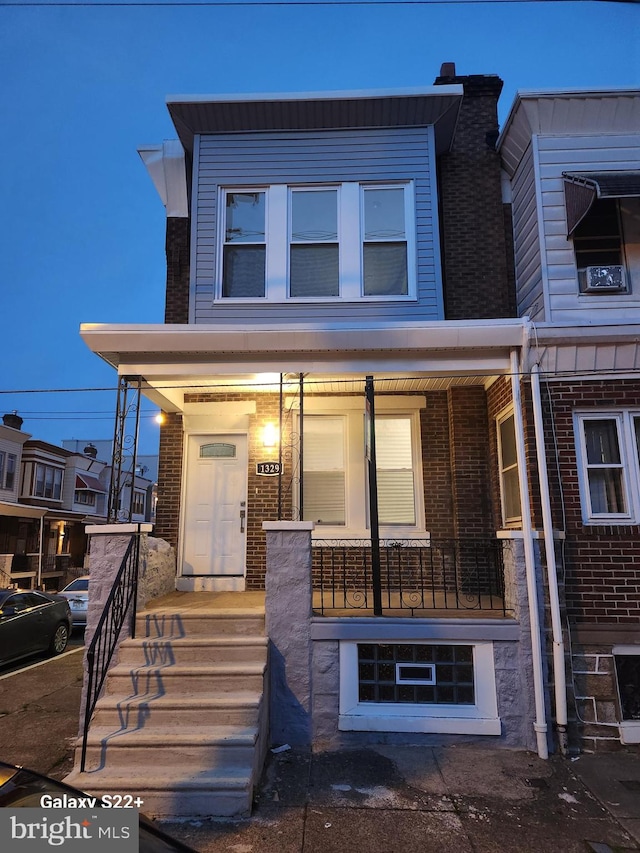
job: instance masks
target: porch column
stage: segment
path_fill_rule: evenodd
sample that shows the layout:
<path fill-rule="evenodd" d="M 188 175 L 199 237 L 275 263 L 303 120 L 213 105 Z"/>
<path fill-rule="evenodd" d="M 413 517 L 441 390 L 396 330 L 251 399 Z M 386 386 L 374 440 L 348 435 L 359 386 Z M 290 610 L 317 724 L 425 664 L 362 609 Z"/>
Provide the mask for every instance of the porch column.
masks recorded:
<path fill-rule="evenodd" d="M 266 630 L 269 642 L 270 699 L 271 742 L 277 745 L 284 744 L 307 746 L 311 745 L 311 629 L 312 601 L 311 548 L 311 533 L 314 528 L 314 522 L 264 522 L 262 526 L 266 534 L 266 594 L 265 598 Z"/>

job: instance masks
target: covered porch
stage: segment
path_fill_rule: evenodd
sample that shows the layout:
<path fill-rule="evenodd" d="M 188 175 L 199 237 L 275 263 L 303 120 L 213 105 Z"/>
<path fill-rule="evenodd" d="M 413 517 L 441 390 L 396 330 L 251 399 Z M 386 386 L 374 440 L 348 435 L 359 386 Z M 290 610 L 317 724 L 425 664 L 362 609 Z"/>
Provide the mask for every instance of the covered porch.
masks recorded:
<path fill-rule="evenodd" d="M 313 610 L 322 615 L 369 615 L 419 616 L 507 616 L 513 612 L 505 586 L 501 530 L 522 526 L 512 519 L 505 525 L 498 436 L 500 416 L 509 409 L 516 429 L 524 430 L 520 407 L 513 404 L 520 355 L 527 332 L 522 320 L 452 322 L 368 328 L 258 328 L 243 331 L 211 326 L 83 326 L 82 335 L 89 345 L 164 410 L 166 420 L 161 433 L 159 495 L 155 534 L 176 547 L 178 591 L 262 591 L 266 569 L 263 521 L 312 521 Z M 374 438 L 376 487 L 372 494 L 371 434 Z M 370 402 L 366 397 L 367 376 L 373 389 Z"/>

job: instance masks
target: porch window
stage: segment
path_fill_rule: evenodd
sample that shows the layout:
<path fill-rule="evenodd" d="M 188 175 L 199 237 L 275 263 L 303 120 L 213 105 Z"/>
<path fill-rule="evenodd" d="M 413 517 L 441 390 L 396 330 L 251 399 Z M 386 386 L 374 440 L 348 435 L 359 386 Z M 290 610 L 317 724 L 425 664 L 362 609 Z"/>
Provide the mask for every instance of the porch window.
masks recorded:
<path fill-rule="evenodd" d="M 385 525 L 400 524 L 412 526 L 416 523 L 415 495 L 412 446 L 411 421 L 409 417 L 385 417 L 377 416 L 375 425 L 379 523 Z"/>
<path fill-rule="evenodd" d="M 369 495 L 366 464 L 364 400 L 360 397 L 305 399 L 303 435 L 303 453 L 302 518 L 328 528 L 335 527 L 334 536 L 368 537 L 370 526 Z M 424 403 L 424 397 L 403 397 L 407 409 L 399 412 L 394 409 L 392 398 L 381 397 L 376 404 L 376 450 L 379 523 L 385 536 L 417 536 L 422 528 L 424 512 L 423 508 L 419 410 Z M 324 530 L 324 536 L 331 536 L 332 532 Z"/>
<path fill-rule="evenodd" d="M 521 508 L 516 444 L 514 415 L 511 413 L 498 419 L 497 425 L 500 480 L 503 521 L 505 525 L 521 522 Z"/>
<path fill-rule="evenodd" d="M 346 525 L 345 485 L 346 481 L 345 462 L 345 423 L 343 418 L 312 417 L 304 418 L 304 519 L 313 521 L 320 525 Z"/>

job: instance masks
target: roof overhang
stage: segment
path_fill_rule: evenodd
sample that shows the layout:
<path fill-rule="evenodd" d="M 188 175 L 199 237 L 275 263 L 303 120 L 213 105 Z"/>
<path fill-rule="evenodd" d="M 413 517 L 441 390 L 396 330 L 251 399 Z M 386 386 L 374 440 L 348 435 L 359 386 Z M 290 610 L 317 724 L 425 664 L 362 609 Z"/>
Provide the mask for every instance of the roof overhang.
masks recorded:
<path fill-rule="evenodd" d="M 338 129 L 425 126 L 434 125 L 437 153 L 450 149 L 463 95 L 463 85 L 453 84 L 417 88 L 296 93 L 170 96 L 167 100 L 168 109 L 184 149 L 192 154 L 195 135 L 203 134 L 250 132 L 313 131 Z"/>
<path fill-rule="evenodd" d="M 9 503 L 5 502 L 0 502 L 0 516 L 8 517 L 27 518 L 41 518 L 49 512 L 48 508 Z"/>
<path fill-rule="evenodd" d="M 511 350 L 525 345 L 528 325 L 526 318 L 490 321 L 447 321 L 403 325 L 373 324 L 357 327 L 336 324 L 333 328 L 307 326 L 272 328 L 234 328 L 205 325 L 151 325 L 143 326 L 84 324 L 80 333 L 89 348 L 118 370 L 120 376 L 143 376 L 145 395 L 167 411 L 183 411 L 185 393 L 224 388 L 254 387 L 258 390 L 275 390 L 280 374 L 305 374 L 328 383 L 367 374 L 383 377 L 490 377 L 509 372 Z"/>
<path fill-rule="evenodd" d="M 640 170 L 628 170 L 626 171 L 592 172 L 585 173 L 563 172 L 565 200 L 567 215 L 568 236 L 571 236 L 590 210 L 596 199 L 640 197 Z"/>

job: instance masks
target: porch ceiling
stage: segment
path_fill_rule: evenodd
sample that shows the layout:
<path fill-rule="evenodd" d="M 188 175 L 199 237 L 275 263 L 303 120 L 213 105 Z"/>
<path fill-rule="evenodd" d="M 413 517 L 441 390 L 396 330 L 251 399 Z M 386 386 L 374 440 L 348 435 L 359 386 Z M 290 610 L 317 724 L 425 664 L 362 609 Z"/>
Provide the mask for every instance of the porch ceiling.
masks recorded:
<path fill-rule="evenodd" d="M 401 326 L 314 328 L 246 329 L 206 326 L 120 326 L 86 325 L 81 328 L 81 335 L 90 348 L 118 370 L 119 375 L 142 376 L 145 382 L 144 394 L 167 411 L 182 411 L 185 394 L 218 390 L 228 392 L 277 391 L 281 372 L 295 382 L 300 373 L 305 374 L 305 391 L 309 393 L 352 393 L 361 391 L 364 376 L 374 374 L 378 391 L 403 393 L 446 389 L 452 385 L 485 384 L 510 369 L 510 350 L 523 345 L 525 338 L 525 322 L 517 319 L 496 321 L 453 321 Z"/>

